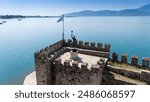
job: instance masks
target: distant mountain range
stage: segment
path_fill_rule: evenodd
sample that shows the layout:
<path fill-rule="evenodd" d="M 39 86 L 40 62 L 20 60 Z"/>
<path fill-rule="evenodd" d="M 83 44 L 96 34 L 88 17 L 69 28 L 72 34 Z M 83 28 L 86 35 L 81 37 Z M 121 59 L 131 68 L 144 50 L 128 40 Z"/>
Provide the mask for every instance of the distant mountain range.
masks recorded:
<path fill-rule="evenodd" d="M 65 16 L 150 16 L 150 4 L 146 5 L 145 5 L 141 7 L 134 9 L 127 9 L 118 11 L 112 10 L 106 10 L 96 11 L 86 10 L 78 12 L 76 12 L 65 14 Z"/>

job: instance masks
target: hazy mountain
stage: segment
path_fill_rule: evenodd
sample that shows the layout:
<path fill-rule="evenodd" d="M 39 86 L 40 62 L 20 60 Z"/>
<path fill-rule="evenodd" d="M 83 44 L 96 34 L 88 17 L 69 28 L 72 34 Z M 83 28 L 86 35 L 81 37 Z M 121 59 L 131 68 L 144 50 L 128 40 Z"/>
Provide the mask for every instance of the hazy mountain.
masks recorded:
<path fill-rule="evenodd" d="M 88 10 L 77 12 L 69 13 L 65 15 L 68 16 L 150 16 L 150 4 L 146 5 L 136 9 L 128 9 L 117 11 L 108 10 L 94 11 Z"/>
<path fill-rule="evenodd" d="M 149 12 L 150 14 L 150 4 L 143 6 L 139 8 L 138 9 L 138 10 L 146 12 Z"/>

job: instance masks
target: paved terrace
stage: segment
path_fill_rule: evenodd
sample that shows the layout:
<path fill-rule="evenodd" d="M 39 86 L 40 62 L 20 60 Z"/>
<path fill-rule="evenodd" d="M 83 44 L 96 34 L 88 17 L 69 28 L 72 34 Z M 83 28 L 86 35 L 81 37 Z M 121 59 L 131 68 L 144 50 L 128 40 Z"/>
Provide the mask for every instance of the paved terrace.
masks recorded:
<path fill-rule="evenodd" d="M 100 59 L 104 59 L 106 63 L 107 59 L 108 58 L 99 57 L 85 54 L 78 53 L 78 58 L 74 60 L 72 58 L 71 60 L 70 53 L 71 52 L 67 52 L 63 54 L 58 57 L 59 58 L 61 59 L 61 63 L 63 64 L 65 60 L 70 60 L 70 64 L 72 65 L 72 62 L 77 61 L 78 61 L 78 65 L 81 69 L 81 64 L 84 63 L 88 63 L 88 69 L 90 70 L 92 65 L 98 64 L 97 63 Z"/>

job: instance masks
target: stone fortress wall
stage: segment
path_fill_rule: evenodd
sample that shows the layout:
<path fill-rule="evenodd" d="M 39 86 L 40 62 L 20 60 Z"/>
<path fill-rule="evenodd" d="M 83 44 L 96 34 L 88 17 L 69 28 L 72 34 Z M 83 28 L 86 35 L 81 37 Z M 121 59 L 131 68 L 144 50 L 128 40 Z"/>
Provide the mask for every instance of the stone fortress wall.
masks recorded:
<path fill-rule="evenodd" d="M 81 67 L 78 66 L 78 62 L 76 61 L 73 62 L 71 66 L 70 61 L 71 60 L 65 60 L 63 64 L 61 64 L 61 59 L 56 59 L 54 64 L 53 67 L 54 73 L 53 82 L 54 80 L 53 84 L 60 85 L 88 85 L 86 84 L 91 85 L 89 84 L 95 85 L 93 84 L 98 85 L 100 85 L 102 81 L 102 73 L 104 69 L 104 66 L 101 66 L 97 64 L 98 65 L 92 65 L 89 71 L 88 67 L 87 69 L 88 64 L 86 63 L 82 63 Z"/>
<path fill-rule="evenodd" d="M 34 54 L 35 60 L 35 67 L 37 80 L 37 84 L 40 85 L 51 85 L 55 84 L 57 85 L 61 84 L 65 85 L 72 84 L 74 85 L 79 84 L 77 85 L 84 84 L 97 84 L 97 85 L 101 84 L 102 78 L 102 74 L 105 67 L 105 65 L 98 65 L 100 64 L 93 65 L 91 66 L 91 70 L 90 70 L 87 68 L 88 64 L 86 63 L 82 63 L 80 67 L 78 66 L 78 62 L 74 61 L 71 65 L 69 60 L 65 60 L 63 63 L 58 57 L 66 52 L 70 51 L 71 49 L 71 41 L 73 41 L 69 39 L 68 41 L 62 40 L 55 43 L 39 51 L 38 51 Z M 93 42 L 89 43 L 89 42 L 78 41 L 80 42 L 76 42 L 74 46 L 76 48 L 78 48 L 78 52 L 84 54 L 95 56 L 102 57 L 110 59 L 110 44 L 106 44 L 105 43 L 104 48 L 102 43 L 97 43 L 97 44 Z M 116 62 L 127 63 L 128 63 L 127 58 L 128 57 L 124 54 L 121 58 L 121 61 L 118 60 L 118 55 L 117 53 L 113 53 L 112 57 L 112 61 Z M 141 66 L 141 67 L 145 67 L 149 66 L 149 59 L 148 61 L 145 57 Z M 133 57 L 131 63 L 131 65 L 135 65 L 138 66 L 138 59 L 137 57 Z M 146 75 L 145 77 L 150 77 Z"/>
<path fill-rule="evenodd" d="M 102 77 L 102 75 L 98 73 L 102 73 L 100 72 L 103 71 L 103 70 L 104 66 L 95 65 L 91 66 L 91 70 L 88 70 L 87 68 L 87 64 L 85 63 L 82 64 L 80 70 L 76 70 L 76 71 L 73 69 L 79 69 L 78 63 L 77 62 L 73 62 L 71 66 L 67 60 L 62 64 L 61 65 L 60 60 L 56 59 L 57 57 L 70 50 L 71 42 L 71 40 L 66 41 L 62 41 L 62 40 L 60 41 L 55 43 L 39 51 L 38 51 L 34 54 L 35 60 L 35 64 L 37 80 L 37 84 L 43 85 L 60 84 L 75 84 L 73 81 L 72 81 L 68 79 L 74 76 L 75 77 L 71 79 L 74 80 L 78 80 L 76 84 L 79 83 L 82 84 L 86 83 L 89 84 L 101 84 Z M 110 45 L 109 44 L 105 44 L 105 48 L 103 48 L 101 43 L 98 43 L 96 47 L 94 42 L 92 42 L 91 41 L 90 46 L 88 42 L 79 41 L 78 43 L 77 41 L 75 47 L 78 48 L 78 52 L 84 54 L 102 57 L 109 58 Z M 64 80 L 60 73 L 63 73 L 65 70 L 66 74 L 63 74 L 66 79 L 67 76 L 67 78 L 65 82 L 63 81 L 62 83 L 62 80 Z M 77 74 L 75 76 L 71 73 L 73 72 Z M 67 68 L 70 69 L 71 69 L 68 73 Z M 56 75 L 59 76 L 61 77 L 56 77 Z M 97 73 L 96 76 L 94 73 Z M 97 77 L 100 75 L 101 77 Z M 86 76 L 88 76 L 87 79 L 86 78 Z M 92 77 L 95 76 L 95 78 Z M 87 82 L 85 82 L 86 79 Z M 102 66 L 103 68 L 101 68 Z M 83 77 L 84 75 L 84 79 Z M 61 70 L 63 71 L 60 71 Z M 68 74 L 69 73 L 71 74 Z M 83 74 L 84 73 L 86 74 Z M 98 79 L 95 79 L 96 78 Z"/>
<path fill-rule="evenodd" d="M 135 79 L 143 81 L 147 83 L 148 84 L 150 84 L 150 70 L 149 72 L 150 68 L 150 58 L 146 57 L 143 57 L 142 62 L 140 65 L 138 62 L 139 59 L 138 56 L 132 56 L 131 58 L 131 62 L 128 61 L 128 55 L 126 54 L 122 54 L 121 57 L 120 61 L 118 58 L 118 54 L 115 52 L 113 52 L 112 55 L 112 62 L 118 62 L 116 63 L 126 64 L 132 66 L 136 66 L 134 67 L 141 69 L 138 71 L 133 71 L 135 72 L 131 71 L 128 71 L 124 69 L 119 69 L 112 66 L 109 66 L 109 64 L 106 68 L 114 72 L 119 73 L 122 75 L 129 77 L 133 79 Z"/>
<path fill-rule="evenodd" d="M 139 62 L 139 60 L 138 56 L 132 56 L 131 58 L 131 62 L 128 61 L 128 55 L 127 54 L 123 54 L 121 55 L 121 59 L 120 60 L 118 59 L 119 55 L 115 52 L 113 52 L 112 55 L 112 61 L 115 62 L 124 63 L 129 65 L 136 66 L 140 68 L 150 68 L 150 58 L 146 57 L 143 57 L 142 62 L 142 64 L 137 63 Z"/>

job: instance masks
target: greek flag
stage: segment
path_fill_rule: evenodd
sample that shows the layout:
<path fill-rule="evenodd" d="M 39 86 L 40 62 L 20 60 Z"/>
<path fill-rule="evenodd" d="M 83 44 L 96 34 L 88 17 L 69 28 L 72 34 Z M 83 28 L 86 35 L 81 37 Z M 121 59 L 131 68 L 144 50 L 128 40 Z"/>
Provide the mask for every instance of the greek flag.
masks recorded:
<path fill-rule="evenodd" d="M 64 15 L 63 15 L 58 19 L 57 23 L 63 21 L 64 21 Z"/>

